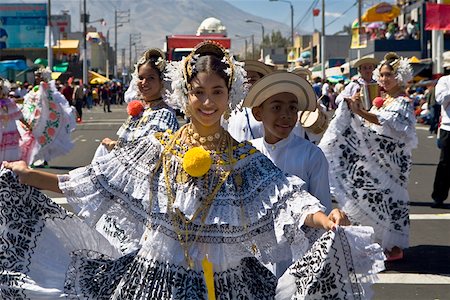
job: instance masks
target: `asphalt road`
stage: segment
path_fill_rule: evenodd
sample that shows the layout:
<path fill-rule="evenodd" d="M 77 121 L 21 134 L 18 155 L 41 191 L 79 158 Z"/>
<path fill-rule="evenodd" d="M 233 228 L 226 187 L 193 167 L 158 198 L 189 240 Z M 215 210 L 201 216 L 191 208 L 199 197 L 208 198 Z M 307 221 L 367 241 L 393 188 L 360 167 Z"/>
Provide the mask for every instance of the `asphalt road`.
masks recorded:
<path fill-rule="evenodd" d="M 411 200 L 410 216 L 411 220 L 410 248 L 405 250 L 405 258 L 401 261 L 386 263 L 386 270 L 380 276 L 380 282 L 374 286 L 374 299 L 450 299 L 450 199 L 446 200 L 447 206 L 442 209 L 434 209 L 430 207 L 432 201 L 430 196 L 439 154 L 434 136 L 430 136 L 426 127 L 418 124 L 417 131 L 419 139 L 419 146 L 413 153 L 413 167 L 408 188 Z M 78 125 L 72 137 L 75 142 L 75 147 L 69 155 L 57 158 L 50 162 L 49 172 L 60 173 L 65 173 L 74 168 L 86 165 L 90 162 L 97 147 L 104 137 L 115 137 L 117 130 L 126 118 L 125 106 L 112 105 L 112 113 L 104 113 L 102 109 L 97 107 L 89 111 L 84 109 L 84 118 L 83 123 Z M 54 198 L 62 196 L 48 192 L 49 196 Z"/>

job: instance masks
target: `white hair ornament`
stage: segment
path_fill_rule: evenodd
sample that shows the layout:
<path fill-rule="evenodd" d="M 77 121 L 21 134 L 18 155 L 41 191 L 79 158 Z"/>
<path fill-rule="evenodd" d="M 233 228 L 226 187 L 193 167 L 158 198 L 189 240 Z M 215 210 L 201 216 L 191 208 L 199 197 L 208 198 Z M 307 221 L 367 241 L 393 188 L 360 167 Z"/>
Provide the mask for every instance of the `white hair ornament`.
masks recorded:
<path fill-rule="evenodd" d="M 373 73 L 373 79 L 377 81 L 380 85 L 380 71 L 381 67 L 387 63 L 393 70 L 397 81 L 400 86 L 406 86 L 409 81 L 413 79 L 413 71 L 408 59 L 407 58 L 399 57 L 395 52 L 390 52 L 385 55 L 383 62 L 382 60 Z M 390 62 L 388 61 L 393 60 Z"/>
<path fill-rule="evenodd" d="M 188 102 L 188 95 L 189 91 L 187 81 L 189 76 L 195 73 L 195 65 L 201 54 L 195 53 L 198 48 L 192 51 L 191 54 L 179 61 L 172 61 L 167 65 L 165 74 L 167 81 L 171 82 L 171 91 L 166 91 L 167 103 L 173 107 L 179 109 L 186 114 L 186 106 Z M 235 110 L 239 103 L 241 103 L 245 97 L 249 89 L 246 76 L 247 74 L 243 67 L 243 63 L 238 62 L 220 46 L 213 43 L 206 42 L 201 45 L 215 47 L 222 51 L 223 58 L 220 60 L 228 66 L 224 71 L 229 77 L 229 82 L 227 82 L 229 90 L 229 107 L 230 111 Z"/>

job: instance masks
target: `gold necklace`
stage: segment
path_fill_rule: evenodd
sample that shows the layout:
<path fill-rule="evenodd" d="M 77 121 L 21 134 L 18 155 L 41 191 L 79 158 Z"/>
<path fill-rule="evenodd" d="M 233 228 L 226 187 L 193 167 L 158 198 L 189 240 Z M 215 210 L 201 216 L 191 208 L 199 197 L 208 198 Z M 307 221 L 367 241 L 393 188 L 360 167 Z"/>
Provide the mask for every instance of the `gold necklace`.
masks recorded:
<path fill-rule="evenodd" d="M 153 183 L 157 172 L 162 164 L 164 179 L 167 191 L 167 214 L 171 217 L 176 235 L 180 244 L 183 249 L 185 260 L 189 268 L 193 269 L 195 264 L 189 253 L 190 248 L 197 240 L 205 225 L 207 214 L 217 194 L 233 170 L 233 141 L 230 135 L 226 133 L 224 137 L 226 140 L 226 149 L 228 163 L 220 164 L 221 169 L 218 174 L 218 182 L 213 191 L 209 193 L 204 202 L 194 213 L 190 220 L 178 209 L 173 210 L 173 205 L 175 201 L 175 196 L 172 190 L 171 183 L 169 176 L 171 164 L 171 158 L 174 154 L 174 148 L 176 144 L 180 143 L 179 140 L 187 128 L 188 124 L 182 127 L 172 138 L 166 145 L 162 153 L 161 158 L 157 163 L 150 179 Z M 201 221 L 200 227 L 195 234 L 194 240 L 189 238 L 189 227 L 199 216 Z M 153 205 L 153 197 L 150 189 L 150 195 L 149 216 L 151 216 Z M 208 189 L 209 177 L 208 172 L 204 177 L 205 189 Z M 152 230 L 152 228 L 147 222 L 146 226 Z M 228 164 L 227 171 L 223 166 Z M 182 168 L 179 168 L 178 172 L 183 172 Z M 219 164 L 215 165 L 219 168 Z"/>
<path fill-rule="evenodd" d="M 192 127 L 192 123 L 187 130 L 187 132 L 191 143 L 197 143 L 201 145 L 203 145 L 207 143 L 207 142 L 211 143 L 215 141 L 216 139 L 217 141 L 221 138 L 222 134 L 219 132 L 217 132 L 212 135 L 204 136 L 200 136 L 197 132 L 196 133 Z"/>

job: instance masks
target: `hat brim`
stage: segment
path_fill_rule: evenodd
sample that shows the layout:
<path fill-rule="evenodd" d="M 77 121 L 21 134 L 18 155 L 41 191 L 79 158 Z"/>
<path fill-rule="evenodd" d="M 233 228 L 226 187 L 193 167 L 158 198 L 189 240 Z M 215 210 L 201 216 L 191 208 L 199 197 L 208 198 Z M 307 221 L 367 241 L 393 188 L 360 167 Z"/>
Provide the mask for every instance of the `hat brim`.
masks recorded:
<path fill-rule="evenodd" d="M 244 60 L 243 62 L 245 71 L 249 72 L 250 71 L 256 72 L 265 76 L 270 73 L 273 72 L 273 68 L 272 67 L 267 65 L 262 62 L 254 60 Z"/>
<path fill-rule="evenodd" d="M 269 74 L 260 79 L 254 84 L 252 86 L 243 103 L 243 107 L 256 107 L 260 105 L 269 98 L 277 94 L 284 93 L 286 92 L 295 95 L 298 101 L 300 111 L 314 111 L 316 108 L 316 95 L 310 83 L 303 78 L 295 74 L 282 71 L 277 71 Z"/>
<path fill-rule="evenodd" d="M 354 67 L 357 68 L 364 64 L 372 64 L 376 66 L 379 63 L 377 59 L 370 57 L 365 57 L 360 59 L 354 63 Z"/>

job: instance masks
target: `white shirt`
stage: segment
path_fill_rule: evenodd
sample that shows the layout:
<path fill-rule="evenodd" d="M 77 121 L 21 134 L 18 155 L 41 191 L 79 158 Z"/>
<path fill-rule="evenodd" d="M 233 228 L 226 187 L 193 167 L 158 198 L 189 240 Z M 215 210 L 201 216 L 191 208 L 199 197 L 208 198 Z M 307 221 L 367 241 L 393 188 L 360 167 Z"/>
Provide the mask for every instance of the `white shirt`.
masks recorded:
<path fill-rule="evenodd" d="M 450 75 L 447 75 L 440 78 L 437 83 L 435 88 L 435 92 L 436 102 L 441 105 L 441 124 L 440 128 L 446 131 L 450 131 Z"/>
<path fill-rule="evenodd" d="M 254 147 L 269 158 L 276 166 L 286 173 L 298 176 L 306 183 L 306 189 L 309 193 L 318 198 L 322 205 L 326 206 L 326 215 L 332 210 L 330 190 L 329 184 L 328 163 L 321 149 L 309 141 L 302 138 L 291 132 L 288 138 L 282 140 L 275 144 L 269 144 L 262 137 L 251 141 Z"/>
<path fill-rule="evenodd" d="M 243 108 L 242 112 L 236 109 L 231 115 L 228 121 L 222 122 L 223 127 L 228 131 L 233 138 L 239 142 L 250 140 L 262 137 L 264 134 L 264 130 L 263 123 L 256 120 L 254 117 L 250 108 Z"/>

